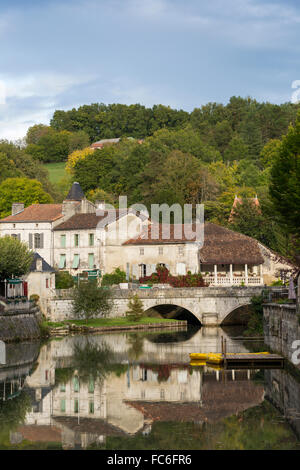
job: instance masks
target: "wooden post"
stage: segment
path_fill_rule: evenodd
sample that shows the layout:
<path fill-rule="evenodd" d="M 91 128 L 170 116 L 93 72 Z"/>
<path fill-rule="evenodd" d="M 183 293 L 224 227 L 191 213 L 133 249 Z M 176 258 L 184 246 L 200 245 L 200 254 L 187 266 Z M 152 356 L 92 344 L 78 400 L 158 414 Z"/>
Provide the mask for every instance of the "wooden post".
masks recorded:
<path fill-rule="evenodd" d="M 227 350 L 226 345 L 226 337 L 224 340 L 224 366 L 226 369 L 226 348 Z"/>

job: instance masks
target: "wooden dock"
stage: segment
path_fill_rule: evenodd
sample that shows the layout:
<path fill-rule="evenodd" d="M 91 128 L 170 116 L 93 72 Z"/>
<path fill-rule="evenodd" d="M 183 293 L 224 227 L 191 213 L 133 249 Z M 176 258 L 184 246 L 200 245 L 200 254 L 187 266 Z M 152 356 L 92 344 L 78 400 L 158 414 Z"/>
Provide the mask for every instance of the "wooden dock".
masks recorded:
<path fill-rule="evenodd" d="M 255 366 L 267 368 L 278 367 L 284 367 L 284 357 L 276 354 L 254 354 L 248 353 L 250 354 L 228 354 L 224 355 L 224 365 L 228 368 L 232 368 L 236 367 L 241 368 L 245 367 L 246 368 L 250 366 L 255 367 Z"/>

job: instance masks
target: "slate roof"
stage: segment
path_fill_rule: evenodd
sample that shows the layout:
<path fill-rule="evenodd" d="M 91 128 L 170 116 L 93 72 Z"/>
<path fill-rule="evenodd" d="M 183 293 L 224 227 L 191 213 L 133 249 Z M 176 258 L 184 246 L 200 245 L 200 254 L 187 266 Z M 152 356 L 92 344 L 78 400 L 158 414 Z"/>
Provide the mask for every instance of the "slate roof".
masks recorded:
<path fill-rule="evenodd" d="M 62 204 L 33 204 L 21 211 L 15 215 L 11 215 L 7 217 L 0 220 L 0 223 L 15 222 L 51 222 L 56 220 L 62 217 Z"/>
<path fill-rule="evenodd" d="M 94 229 L 104 227 L 109 224 L 119 219 L 124 216 L 128 213 L 127 209 L 115 210 L 109 210 L 105 211 L 103 215 L 97 215 L 97 213 L 81 213 L 73 215 L 69 219 L 62 223 L 58 225 L 54 228 L 55 231 L 76 230 Z M 139 217 L 143 220 L 144 218 L 140 213 Z"/>
<path fill-rule="evenodd" d="M 54 268 L 49 265 L 39 254 L 35 252 L 34 255 L 32 263 L 29 269 L 30 272 L 35 272 L 36 270 L 36 263 L 37 259 L 41 259 L 42 261 L 42 271 L 45 272 L 55 272 Z"/>
<path fill-rule="evenodd" d="M 203 246 L 200 250 L 200 260 L 202 264 L 262 264 L 264 260 L 256 240 L 213 223 L 204 223 L 204 242 Z M 195 236 L 189 236 L 189 231 L 193 228 L 190 224 L 190 228 L 184 232 L 182 226 L 182 237 L 178 238 L 175 225 L 170 225 L 170 237 L 167 238 L 168 230 L 168 226 L 161 224 L 154 224 L 151 226 L 146 227 L 142 233 L 136 237 L 125 242 L 123 245 L 143 245 L 178 244 L 195 243 Z"/>
<path fill-rule="evenodd" d="M 85 198 L 84 192 L 83 191 L 79 183 L 78 182 L 74 182 L 65 200 L 80 201 Z"/>

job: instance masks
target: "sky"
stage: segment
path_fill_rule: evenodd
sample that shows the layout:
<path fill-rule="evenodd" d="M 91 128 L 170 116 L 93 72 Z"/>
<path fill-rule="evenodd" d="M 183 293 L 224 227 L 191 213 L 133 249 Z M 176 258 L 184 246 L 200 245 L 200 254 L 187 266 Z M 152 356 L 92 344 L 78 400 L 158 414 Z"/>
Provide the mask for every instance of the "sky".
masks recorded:
<path fill-rule="evenodd" d="M 81 105 L 99 102 L 132 104 L 137 103 L 150 107 L 159 103 L 188 111 L 210 102 L 227 103 L 231 96 L 250 96 L 258 100 L 279 103 L 295 100 L 300 92 L 300 0 L 68 0 L 0 0 L 0 139 L 13 140 L 24 137 L 29 126 L 39 123 L 48 124 L 56 108 L 67 110 Z"/>

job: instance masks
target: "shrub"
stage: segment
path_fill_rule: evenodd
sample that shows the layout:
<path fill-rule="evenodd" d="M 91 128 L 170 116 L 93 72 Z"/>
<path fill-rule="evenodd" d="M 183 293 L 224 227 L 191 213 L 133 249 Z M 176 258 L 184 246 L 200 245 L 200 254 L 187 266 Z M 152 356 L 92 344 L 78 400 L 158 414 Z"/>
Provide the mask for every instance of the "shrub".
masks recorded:
<path fill-rule="evenodd" d="M 70 273 L 67 271 L 60 271 L 55 274 L 55 285 L 56 289 L 68 289 L 73 287 L 74 285 L 74 280 Z"/>
<path fill-rule="evenodd" d="M 166 267 L 156 266 L 156 272 L 150 276 L 146 276 L 139 279 L 140 283 L 154 284 L 157 283 L 167 283 L 174 287 L 205 287 L 206 285 L 201 274 L 200 273 L 192 274 L 189 270 L 186 275 L 176 276 L 172 276 L 169 271 Z"/>
<path fill-rule="evenodd" d="M 38 302 L 40 297 L 38 297 L 40 296 L 36 294 L 32 294 L 31 296 L 30 294 L 30 300 L 36 303 Z"/>
<path fill-rule="evenodd" d="M 121 283 L 126 282 L 126 273 L 119 268 L 116 268 L 113 272 L 109 274 L 105 274 L 102 279 L 101 285 L 103 286 L 107 286 Z"/>

